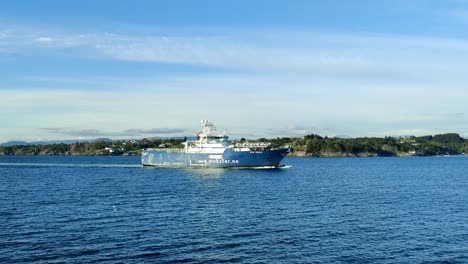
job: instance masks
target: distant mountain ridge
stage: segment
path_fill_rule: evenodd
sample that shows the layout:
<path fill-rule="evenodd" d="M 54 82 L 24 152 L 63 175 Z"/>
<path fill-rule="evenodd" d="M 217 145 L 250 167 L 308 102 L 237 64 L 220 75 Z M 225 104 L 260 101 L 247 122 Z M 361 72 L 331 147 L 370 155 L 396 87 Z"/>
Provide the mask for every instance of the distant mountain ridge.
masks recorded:
<path fill-rule="evenodd" d="M 72 144 L 78 142 L 91 142 L 100 141 L 111 142 L 114 140 L 107 138 L 96 138 L 98 139 L 86 140 L 81 139 L 79 140 L 61 140 L 41 141 L 35 141 L 31 142 L 21 141 L 11 141 L 0 144 L 0 146 L 6 147 L 24 145 L 40 145 L 61 144 Z"/>
<path fill-rule="evenodd" d="M 28 142 L 24 141 L 10 141 L 0 144 L 1 147 L 22 146 L 35 145 L 40 145 L 61 144 L 72 144 L 77 142 L 81 143 L 82 142 L 90 142 L 90 143 L 98 141 L 108 142 L 119 141 L 123 141 L 121 140 L 115 140 L 108 138 L 97 138 L 95 139 L 91 139 L 85 140 L 87 139 L 65 140 L 61 140 L 39 141 Z M 150 137 L 147 139 L 170 139 L 168 138 L 181 139 L 185 137 L 183 137 Z M 195 138 L 189 137 L 186 138 L 193 140 Z M 133 139 L 125 139 L 125 141 L 128 141 Z"/>
<path fill-rule="evenodd" d="M 30 145 L 30 143 L 23 141 L 11 141 L 7 142 L 0 144 L 0 146 L 4 146 L 6 147 L 18 145 Z"/>

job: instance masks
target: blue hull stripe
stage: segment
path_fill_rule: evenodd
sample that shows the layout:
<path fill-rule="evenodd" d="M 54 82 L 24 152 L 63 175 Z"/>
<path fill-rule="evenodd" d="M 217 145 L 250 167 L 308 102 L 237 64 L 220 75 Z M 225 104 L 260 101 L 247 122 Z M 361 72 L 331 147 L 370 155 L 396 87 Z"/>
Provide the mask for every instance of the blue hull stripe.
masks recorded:
<path fill-rule="evenodd" d="M 196 154 L 166 150 L 144 150 L 142 153 L 142 165 L 149 166 L 174 167 L 184 167 L 188 166 L 193 167 L 257 167 L 268 166 L 279 167 L 281 160 L 291 151 L 287 148 L 281 148 L 281 149 L 254 151 L 233 151 L 227 148 L 223 154 Z"/>

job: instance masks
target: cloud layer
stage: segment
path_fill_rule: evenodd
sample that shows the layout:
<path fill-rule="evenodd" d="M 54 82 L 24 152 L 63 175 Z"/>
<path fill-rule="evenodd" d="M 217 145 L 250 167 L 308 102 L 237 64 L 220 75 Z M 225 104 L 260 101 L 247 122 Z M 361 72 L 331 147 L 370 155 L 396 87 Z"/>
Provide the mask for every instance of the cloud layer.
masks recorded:
<path fill-rule="evenodd" d="M 45 29 L 0 29 L 0 54 L 15 54 L 10 59 L 36 60 L 36 54 L 42 54 L 37 65 L 47 64 L 49 59 L 61 58 L 71 66 L 84 61 L 91 65 L 107 61 L 106 67 L 120 67 L 129 74 L 108 76 L 94 75 L 76 76 L 74 72 L 46 72 L 36 75 L 20 74 L 21 83 L 0 84 L 0 121 L 3 127 L 0 133 L 2 140 L 17 139 L 54 139 L 58 136 L 69 137 L 120 137 L 158 135 L 191 135 L 197 130 L 199 119 L 211 119 L 222 128 L 234 129 L 231 134 L 257 136 L 298 136 L 309 133 L 329 135 L 370 136 L 420 134 L 432 134 L 444 132 L 468 133 L 468 118 L 465 111 L 468 95 L 467 87 L 468 45 L 464 39 L 430 38 L 383 34 L 360 34 L 305 32 L 281 30 L 256 30 L 215 34 L 199 32 L 188 34 L 154 34 L 138 35 L 130 33 L 74 32 L 63 33 Z M 161 68 L 173 68 L 169 76 L 151 77 Z M 141 69 L 151 74 L 131 75 Z M 197 72 L 185 70 L 187 65 L 197 68 Z"/>
<path fill-rule="evenodd" d="M 0 30 L 3 39 L 0 45 L 0 52 L 30 53 L 36 49 L 48 49 L 52 53 L 56 50 L 66 48 L 70 49 L 85 48 L 88 53 L 95 53 L 104 58 L 116 60 L 205 66 L 269 74 L 273 73 L 292 74 L 311 74 L 319 76 L 391 80 L 420 80 L 424 77 L 437 77 L 447 75 L 454 77 L 461 73 L 460 57 L 468 57 L 468 43 L 463 39 L 429 38 L 371 34 L 336 34 L 312 32 L 276 31 L 254 32 L 250 31 L 224 35 L 179 36 L 151 35 L 142 36 L 92 32 L 88 33 L 64 34 L 51 32 L 35 33 L 36 29 L 26 30 Z"/>
<path fill-rule="evenodd" d="M 160 136 L 164 135 L 173 136 L 181 135 L 182 133 L 186 132 L 186 129 L 176 128 L 156 128 L 144 130 L 145 129 L 127 129 L 123 131 L 103 131 L 96 129 L 83 129 L 57 128 L 41 128 L 41 130 L 61 135 L 74 137 L 79 138 L 109 137 L 131 137 L 154 136 Z"/>

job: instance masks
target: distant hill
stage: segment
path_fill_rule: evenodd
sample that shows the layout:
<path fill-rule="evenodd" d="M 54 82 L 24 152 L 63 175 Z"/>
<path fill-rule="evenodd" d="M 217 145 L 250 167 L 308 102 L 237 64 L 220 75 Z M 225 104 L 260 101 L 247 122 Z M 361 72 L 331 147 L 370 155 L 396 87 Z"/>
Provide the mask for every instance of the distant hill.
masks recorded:
<path fill-rule="evenodd" d="M 4 143 L 0 144 L 0 146 L 8 147 L 18 145 L 30 145 L 30 143 L 23 141 L 11 141 Z"/>
<path fill-rule="evenodd" d="M 98 142 L 110 142 L 119 141 L 108 138 L 95 138 L 97 139 L 86 140 L 82 139 L 70 140 L 61 140 L 39 141 L 28 142 L 24 141 L 11 141 L 0 144 L 1 147 L 21 146 L 38 145 L 42 146 L 46 145 L 57 144 L 73 144 L 77 142 L 81 143 L 84 142 L 91 142 L 89 143 Z M 150 137 L 147 139 L 156 140 L 161 139 L 161 140 L 174 138 L 175 139 L 182 139 L 185 137 Z M 195 140 L 195 137 L 187 137 L 188 140 Z M 128 141 L 132 139 L 130 139 L 125 139 L 125 141 Z"/>
<path fill-rule="evenodd" d="M 114 141 L 108 138 L 97 138 L 99 139 L 89 140 L 82 140 L 84 139 L 78 140 L 61 140 L 41 141 L 26 142 L 24 141 L 11 141 L 0 144 L 0 146 L 7 147 L 14 146 L 18 146 L 22 145 L 26 146 L 31 145 L 42 145 L 59 144 L 63 143 L 64 144 L 72 144 L 77 142 L 81 143 L 82 142 L 93 142 L 97 141 L 106 142 L 110 142 Z"/>
<path fill-rule="evenodd" d="M 97 138 L 97 139 L 89 141 L 90 142 L 113 142 L 113 140 L 108 138 Z"/>

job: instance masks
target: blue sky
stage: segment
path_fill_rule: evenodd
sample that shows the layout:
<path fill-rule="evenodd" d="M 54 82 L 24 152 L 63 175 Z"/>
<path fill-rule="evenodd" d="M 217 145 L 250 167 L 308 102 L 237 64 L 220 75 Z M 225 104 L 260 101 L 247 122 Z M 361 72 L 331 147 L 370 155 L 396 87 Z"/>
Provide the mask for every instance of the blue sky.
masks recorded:
<path fill-rule="evenodd" d="M 5 1 L 0 4 L 0 141 L 19 140 L 83 139 L 101 137 L 122 138 L 191 135 L 198 130 L 199 120 L 210 119 L 221 129 L 227 129 L 235 137 L 257 137 L 300 136 L 310 133 L 333 136 L 353 136 L 418 135 L 457 132 L 468 138 L 468 73 L 468 0 L 431 1 L 207 1 L 101 1 Z"/>

